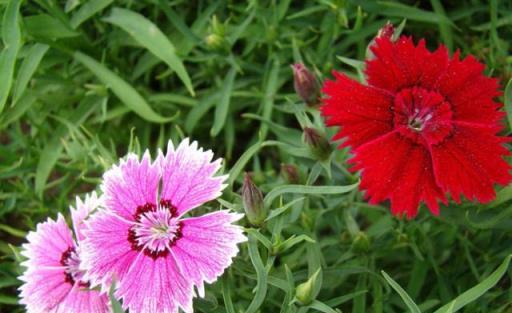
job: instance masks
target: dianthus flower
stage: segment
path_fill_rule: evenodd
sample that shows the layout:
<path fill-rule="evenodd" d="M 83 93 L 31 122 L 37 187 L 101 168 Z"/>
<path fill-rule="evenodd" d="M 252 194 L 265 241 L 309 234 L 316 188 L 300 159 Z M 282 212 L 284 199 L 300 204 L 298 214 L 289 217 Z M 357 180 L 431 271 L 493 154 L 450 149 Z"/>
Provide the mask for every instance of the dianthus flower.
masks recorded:
<path fill-rule="evenodd" d="M 212 162 L 213 152 L 198 149 L 197 142 L 190 143 L 186 138 L 175 150 L 170 140 L 165 156 L 161 151 L 153 163 L 147 150 L 140 161 L 137 155 L 132 154 L 104 174 L 101 188 L 104 194 L 104 207 L 91 216 L 86 225 L 84 248 L 84 266 L 87 270 L 87 276 L 94 286 L 100 285 L 104 291 L 114 282 L 116 287 L 114 296 L 122 300 L 122 307 L 132 313 L 176 313 L 180 308 L 185 312 L 191 312 L 195 286 L 200 297 L 204 297 L 204 282 L 213 283 L 232 262 L 232 258 L 238 254 L 237 244 L 246 240 L 241 227 L 231 224 L 243 216 L 223 210 L 196 217 L 184 217 L 187 212 L 221 195 L 226 176 L 214 176 L 220 167 L 221 159 Z"/>
<path fill-rule="evenodd" d="M 411 38 L 403 36 L 394 43 L 388 35 L 376 39 L 371 48 L 374 58 L 366 61 L 367 86 L 347 77 L 343 73 L 334 72 L 335 80 L 325 82 L 323 89 L 324 97 L 322 111 L 328 126 L 342 126 L 334 140 L 345 138 L 342 146 L 351 146 L 353 155 L 349 162 L 354 164 L 353 170 L 361 170 L 361 188 L 373 204 L 389 199 L 394 215 L 405 215 L 410 218 L 416 216 L 420 202 L 424 202 L 433 214 L 439 214 L 439 202 L 447 203 L 447 193 L 458 203 L 461 196 L 484 203 L 495 198 L 494 184 L 506 185 L 511 179 L 509 166 L 503 157 L 510 154 L 503 144 L 508 140 L 497 134 L 504 129 L 501 123 L 504 113 L 499 111 L 502 105 L 494 100 L 500 94 L 498 80 L 483 75 L 484 66 L 471 55 L 461 60 L 458 51 L 450 58 L 446 48 L 441 45 L 434 53 L 426 49 L 424 39 L 415 45 Z"/>
<path fill-rule="evenodd" d="M 90 284 L 84 277 L 84 272 L 80 269 L 81 257 L 81 243 L 83 239 L 82 231 L 84 227 L 83 221 L 98 205 L 100 201 L 94 192 L 86 197 L 84 202 L 77 198 L 76 208 L 70 208 L 75 236 L 75 239 L 63 216 L 59 214 L 56 221 L 49 219 L 45 222 L 39 224 L 35 232 L 30 232 L 27 237 L 28 243 L 23 245 L 21 254 L 28 258 L 21 264 L 27 268 L 20 278 L 23 282 L 20 288 L 21 294 L 21 299 L 20 303 L 25 305 L 27 313 L 66 313 L 70 312 L 91 313 L 97 313 L 110 312 L 108 297 L 105 295 L 101 295 L 99 291 L 89 289 Z"/>

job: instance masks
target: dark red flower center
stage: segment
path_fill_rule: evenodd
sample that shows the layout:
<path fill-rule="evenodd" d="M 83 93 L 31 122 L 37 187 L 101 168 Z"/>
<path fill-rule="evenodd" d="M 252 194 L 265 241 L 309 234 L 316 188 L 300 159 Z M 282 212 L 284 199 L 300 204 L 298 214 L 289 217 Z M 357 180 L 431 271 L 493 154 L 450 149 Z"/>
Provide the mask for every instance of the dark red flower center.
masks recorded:
<path fill-rule="evenodd" d="M 418 87 L 412 87 L 403 89 L 395 95 L 393 111 L 394 113 L 394 127 L 404 136 L 419 144 L 423 144 L 427 146 L 438 144 L 451 134 L 452 128 L 451 122 L 452 118 L 451 106 L 442 95 L 437 92 Z"/>
<path fill-rule="evenodd" d="M 81 287 L 90 288 L 90 283 L 83 280 L 84 273 L 79 268 L 80 260 L 76 251 L 75 247 L 70 247 L 62 253 L 60 261 L 61 265 L 65 267 L 64 273 L 65 279 L 64 277 L 65 282 L 69 283 L 73 286 L 78 280 L 78 285 Z"/>
<path fill-rule="evenodd" d="M 169 253 L 170 249 L 182 235 L 183 224 L 179 221 L 177 209 L 173 206 L 171 202 L 167 200 L 161 200 L 159 206 L 149 203 L 138 207 L 134 216 L 135 224 L 129 229 L 128 236 L 128 240 L 131 244 L 132 249 L 136 251 L 143 251 L 144 254 L 156 260 L 158 257 L 166 257 Z"/>

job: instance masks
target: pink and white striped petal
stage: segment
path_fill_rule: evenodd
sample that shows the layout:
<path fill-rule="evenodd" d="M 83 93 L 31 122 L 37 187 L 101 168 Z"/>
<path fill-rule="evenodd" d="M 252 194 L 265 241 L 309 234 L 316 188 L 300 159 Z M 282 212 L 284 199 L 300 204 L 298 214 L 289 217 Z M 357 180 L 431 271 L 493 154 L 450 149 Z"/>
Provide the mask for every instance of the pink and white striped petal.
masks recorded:
<path fill-rule="evenodd" d="M 218 159 L 212 162 L 213 154 L 212 150 L 203 151 L 194 140 L 191 144 L 188 138 L 182 141 L 175 150 L 171 141 L 169 141 L 166 154 L 160 152 L 157 161 L 160 168 L 162 180 L 162 187 L 160 195 L 160 200 L 169 200 L 178 209 L 178 215 L 182 215 L 188 211 L 204 203 L 214 199 L 220 196 L 222 191 L 226 186 L 224 183 L 228 176 L 213 176 L 220 168 L 222 159 Z"/>
<path fill-rule="evenodd" d="M 79 242 L 84 239 L 83 233 L 82 232 L 85 226 L 84 221 L 93 211 L 100 207 L 102 199 L 98 197 L 95 191 L 94 191 L 86 195 L 83 201 L 78 197 L 76 199 L 76 207 L 70 207 L 71 217 L 73 225 L 73 229 L 77 240 Z"/>
<path fill-rule="evenodd" d="M 243 233 L 242 227 L 231 224 L 243 217 L 243 215 L 229 212 L 225 210 L 215 212 L 198 217 L 182 219 L 182 238 L 178 240 L 172 249 L 172 253 L 184 276 L 189 278 L 197 288 L 199 296 L 204 297 L 204 282 L 213 283 L 223 273 L 225 269 L 231 265 L 233 256 L 234 257 L 239 253 L 238 244 L 247 240 Z"/>
<path fill-rule="evenodd" d="M 137 155 L 129 154 L 126 159 L 121 161 L 119 165 L 116 165 L 104 174 L 101 188 L 104 194 L 104 202 L 106 207 L 115 212 L 126 219 L 130 219 L 136 211 L 138 207 L 146 205 L 148 203 L 157 204 L 158 190 L 160 178 L 160 174 L 156 165 L 152 162 L 148 150 L 140 161 Z"/>

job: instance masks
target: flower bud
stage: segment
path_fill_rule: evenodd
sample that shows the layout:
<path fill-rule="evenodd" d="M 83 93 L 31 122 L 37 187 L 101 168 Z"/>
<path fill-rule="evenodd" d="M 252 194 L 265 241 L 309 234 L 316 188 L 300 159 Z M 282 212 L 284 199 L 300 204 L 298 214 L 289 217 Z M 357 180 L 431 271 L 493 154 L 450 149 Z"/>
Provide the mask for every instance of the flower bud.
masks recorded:
<path fill-rule="evenodd" d="M 368 236 L 363 232 L 358 232 L 354 237 L 352 243 L 352 250 L 357 253 L 365 253 L 369 251 L 370 247 L 370 240 Z"/>
<path fill-rule="evenodd" d="M 388 21 L 382 28 L 380 28 L 376 35 L 369 44 L 367 48 L 366 57 L 369 61 L 375 57 L 371 49 L 375 44 L 376 39 L 381 38 L 386 38 L 392 41 L 394 41 L 393 34 L 394 36 L 395 30 L 393 24 Z"/>
<path fill-rule="evenodd" d="M 320 160 L 326 160 L 330 155 L 332 151 L 332 148 L 330 144 L 327 140 L 325 135 L 319 131 L 313 128 L 305 127 L 304 130 L 304 139 L 305 143 L 309 146 L 312 153 Z"/>
<path fill-rule="evenodd" d="M 258 188 L 252 181 L 250 175 L 247 173 L 245 173 L 244 180 L 242 188 L 242 197 L 244 209 L 246 214 L 247 218 L 252 225 L 257 226 L 261 226 L 265 220 L 267 216 L 267 211 L 264 205 L 262 192 Z"/>
<path fill-rule="evenodd" d="M 316 295 L 315 296 L 316 291 L 320 289 L 318 285 L 321 283 L 321 279 L 318 279 L 321 271 L 320 267 L 307 281 L 301 284 L 296 287 L 296 298 L 300 304 L 304 305 L 308 305 L 315 299 Z"/>
<path fill-rule="evenodd" d="M 226 50 L 229 46 L 225 37 L 225 25 L 219 22 L 215 14 L 212 18 L 209 30 L 210 34 L 206 36 L 205 41 L 208 48 L 212 50 Z"/>
<path fill-rule="evenodd" d="M 300 180 L 300 175 L 298 169 L 295 165 L 291 164 L 283 164 L 285 163 L 281 164 L 281 175 L 286 182 L 290 184 L 299 184 L 301 179 Z"/>
<path fill-rule="evenodd" d="M 392 39 L 392 37 L 394 34 L 395 29 L 393 25 L 393 24 L 388 21 L 378 32 L 376 38 L 385 38 Z"/>
<path fill-rule="evenodd" d="M 300 63 L 296 63 L 292 65 L 294 80 L 294 88 L 296 92 L 300 97 L 306 104 L 311 106 L 315 105 L 319 103 L 319 87 L 318 82 L 315 76 L 304 64 Z"/>

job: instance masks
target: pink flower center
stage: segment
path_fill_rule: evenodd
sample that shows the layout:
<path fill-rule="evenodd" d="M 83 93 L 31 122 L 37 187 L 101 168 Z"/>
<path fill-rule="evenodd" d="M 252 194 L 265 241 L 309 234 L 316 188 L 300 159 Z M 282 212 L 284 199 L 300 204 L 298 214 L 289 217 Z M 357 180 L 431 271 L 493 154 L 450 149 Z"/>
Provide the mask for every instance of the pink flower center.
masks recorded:
<path fill-rule="evenodd" d="M 74 285 L 77 281 L 80 287 L 89 287 L 90 283 L 83 280 L 84 272 L 79 269 L 80 261 L 79 257 L 74 247 L 70 247 L 65 251 L 63 253 L 60 262 L 65 268 L 64 275 L 65 273 L 65 281 L 73 285 Z"/>
<path fill-rule="evenodd" d="M 149 203 L 143 206 L 138 207 L 135 216 L 135 224 L 130 228 L 128 238 L 134 250 L 143 252 L 154 259 L 167 256 L 171 248 L 181 236 L 182 225 L 177 216 L 177 209 L 168 201 L 162 200 L 158 207 Z"/>
<path fill-rule="evenodd" d="M 450 104 L 446 101 L 442 95 L 437 92 L 418 87 L 406 88 L 397 93 L 395 97 L 393 110 L 394 114 L 394 126 L 401 134 L 417 143 L 426 145 L 426 146 L 438 144 L 451 134 L 452 128 L 451 122 L 452 118 L 452 113 Z"/>

